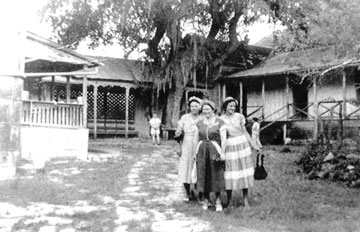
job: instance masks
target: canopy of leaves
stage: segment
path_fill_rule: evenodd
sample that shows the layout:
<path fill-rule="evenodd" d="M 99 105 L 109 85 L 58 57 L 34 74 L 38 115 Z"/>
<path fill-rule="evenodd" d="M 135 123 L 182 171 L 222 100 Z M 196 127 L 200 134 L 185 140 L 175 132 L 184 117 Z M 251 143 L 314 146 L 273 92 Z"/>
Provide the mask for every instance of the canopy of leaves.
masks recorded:
<path fill-rule="evenodd" d="M 100 44 L 120 43 L 129 54 L 142 43 L 148 44 L 146 51 L 147 59 L 151 65 L 149 74 L 165 82 L 169 82 L 173 77 L 174 64 L 180 64 L 183 78 L 183 85 L 190 80 L 196 79 L 196 69 L 200 67 L 210 69 L 220 64 L 232 52 L 239 46 L 239 42 L 246 42 L 246 36 L 239 34 L 237 30 L 239 26 L 249 25 L 258 20 L 261 15 L 268 14 L 270 10 L 269 1 L 263 0 L 259 1 L 245 0 L 90 0 L 51 0 L 44 9 L 44 17 L 50 21 L 59 40 L 63 44 L 75 47 L 86 38 L 90 38 L 91 42 L 90 46 L 94 47 Z M 216 49 L 219 41 L 223 41 L 226 46 L 222 50 Z"/>
<path fill-rule="evenodd" d="M 308 48 L 336 46 L 338 57 L 346 57 L 357 59 L 359 54 L 359 42 L 360 24 L 358 23 L 360 19 L 360 5 L 358 0 L 298 0 L 290 1 L 284 5 L 284 0 L 273 0 L 273 4 L 277 5 L 277 12 L 273 14 L 273 18 L 280 20 L 287 26 L 286 32 L 277 37 L 278 47 L 276 48 L 280 51 L 296 50 Z"/>

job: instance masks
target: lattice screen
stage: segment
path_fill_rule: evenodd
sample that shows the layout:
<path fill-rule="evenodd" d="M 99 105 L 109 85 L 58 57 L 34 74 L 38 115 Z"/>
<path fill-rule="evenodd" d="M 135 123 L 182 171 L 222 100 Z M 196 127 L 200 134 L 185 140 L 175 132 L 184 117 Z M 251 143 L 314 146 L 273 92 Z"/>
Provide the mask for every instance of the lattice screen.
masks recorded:
<path fill-rule="evenodd" d="M 57 85 L 54 91 L 55 100 L 57 101 L 61 99 L 66 99 L 66 87 L 61 85 L 58 86 Z M 77 98 L 82 91 L 81 91 L 77 89 L 71 89 L 70 92 L 70 99 L 77 99 Z"/>
<path fill-rule="evenodd" d="M 117 92 L 113 91 L 109 91 L 109 89 L 105 88 L 99 87 L 97 97 L 97 119 L 110 119 L 125 120 L 125 91 Z M 93 112 L 94 103 L 93 90 L 88 91 L 88 118 L 93 120 L 94 116 Z M 134 95 L 130 92 L 129 99 L 129 120 L 135 120 L 135 102 Z"/>
<path fill-rule="evenodd" d="M 89 119 L 93 119 L 94 117 L 94 98 L 93 91 L 88 91 L 87 94 L 87 102 L 88 106 L 86 107 L 88 107 L 87 112 L 87 118 Z"/>
<path fill-rule="evenodd" d="M 97 95 L 97 119 L 110 119 L 125 120 L 125 88 L 117 88 L 99 87 Z M 92 86 L 88 88 L 87 96 L 87 100 L 88 106 L 87 115 L 88 119 L 94 119 L 94 99 L 93 88 Z M 129 99 L 129 120 L 135 120 L 135 98 L 134 94 L 130 90 Z M 54 91 L 55 99 L 57 101 L 61 99 L 66 99 L 66 87 L 59 84 Z M 81 88 L 75 88 L 71 90 L 71 99 L 76 99 L 78 95 L 83 93 Z"/>

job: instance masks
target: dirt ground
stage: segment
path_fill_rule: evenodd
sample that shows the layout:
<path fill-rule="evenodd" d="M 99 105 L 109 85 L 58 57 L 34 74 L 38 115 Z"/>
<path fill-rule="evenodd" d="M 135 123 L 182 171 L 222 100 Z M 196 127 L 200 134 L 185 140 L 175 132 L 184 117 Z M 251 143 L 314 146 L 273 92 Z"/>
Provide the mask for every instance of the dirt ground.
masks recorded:
<path fill-rule="evenodd" d="M 303 147 L 290 147 L 290 152 L 282 153 L 283 147 L 270 146 L 263 149 L 265 156 L 265 166 L 270 175 L 265 181 L 256 181 L 254 186 L 250 191 L 250 209 L 245 209 L 241 204 L 236 208 L 219 213 L 211 210 L 204 211 L 199 204 L 183 202 L 184 193 L 177 179 L 178 145 L 172 141 L 166 141 L 160 146 L 153 146 L 150 140 L 134 139 L 100 139 L 90 141 L 88 161 L 69 159 L 53 160 L 47 164 L 44 172 L 31 169 L 31 164 L 26 164 L 23 168 L 19 168 L 19 174 L 13 179 L 0 182 L 0 231 L 59 231 L 63 232 L 88 231 L 233 231 L 360 231 L 359 190 L 346 188 L 340 185 L 322 181 L 308 181 L 294 163 Z M 235 199 L 240 199 L 241 193 L 235 193 Z"/>

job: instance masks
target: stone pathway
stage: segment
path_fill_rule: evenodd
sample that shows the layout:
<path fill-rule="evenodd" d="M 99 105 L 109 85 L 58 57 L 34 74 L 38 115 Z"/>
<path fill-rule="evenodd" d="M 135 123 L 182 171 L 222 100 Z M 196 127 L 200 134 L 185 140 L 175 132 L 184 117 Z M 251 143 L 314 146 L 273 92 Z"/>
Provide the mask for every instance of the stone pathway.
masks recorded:
<path fill-rule="evenodd" d="M 122 200 L 114 202 L 117 208 L 118 219 L 114 222 L 118 225 L 116 232 L 128 231 L 127 222 L 134 220 L 150 220 L 151 230 L 155 232 L 162 232 L 173 231 L 190 232 L 213 231 L 211 224 L 207 221 L 200 220 L 193 217 L 189 217 L 181 213 L 177 212 L 170 206 L 177 201 L 181 201 L 184 194 L 182 188 L 177 182 L 177 169 L 175 160 L 176 156 L 172 150 L 166 147 L 149 154 L 143 154 L 141 160 L 133 166 L 128 176 L 129 186 L 123 190 L 120 197 Z M 171 190 L 158 195 L 151 195 L 148 189 L 146 189 L 147 185 L 156 188 L 161 188 L 165 190 Z M 158 167 L 157 169 L 159 173 L 150 173 L 147 175 L 140 175 L 148 173 L 148 169 L 154 170 L 154 167 Z M 143 206 L 142 203 L 145 199 L 150 204 Z M 173 170 L 168 174 L 163 167 L 166 167 L 167 170 Z M 154 178 L 162 175 L 163 178 Z M 150 207 L 155 204 L 158 207 Z"/>

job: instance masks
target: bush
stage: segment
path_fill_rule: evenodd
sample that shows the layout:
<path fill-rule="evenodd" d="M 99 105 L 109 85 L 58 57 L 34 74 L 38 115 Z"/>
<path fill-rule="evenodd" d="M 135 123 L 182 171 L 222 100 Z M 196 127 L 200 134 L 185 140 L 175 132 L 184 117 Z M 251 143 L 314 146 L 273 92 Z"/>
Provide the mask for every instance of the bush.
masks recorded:
<path fill-rule="evenodd" d="M 327 144 L 319 142 L 309 144 L 296 164 L 300 166 L 309 179 L 328 179 L 335 182 L 340 182 L 345 184 L 350 187 L 360 188 L 360 154 L 354 148 L 354 142 L 356 147 L 356 142 L 355 142 L 348 139 L 340 145 L 335 143 L 327 143 Z"/>

